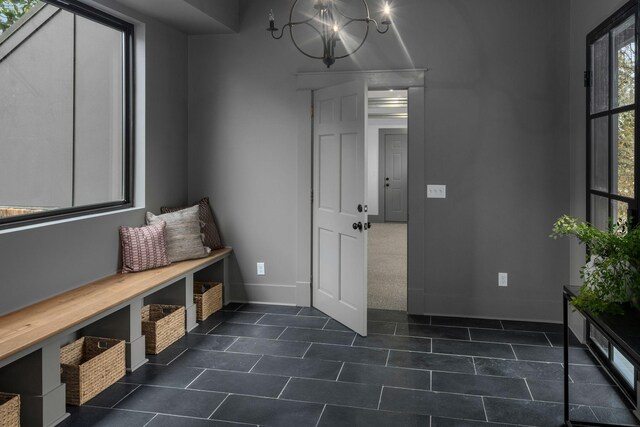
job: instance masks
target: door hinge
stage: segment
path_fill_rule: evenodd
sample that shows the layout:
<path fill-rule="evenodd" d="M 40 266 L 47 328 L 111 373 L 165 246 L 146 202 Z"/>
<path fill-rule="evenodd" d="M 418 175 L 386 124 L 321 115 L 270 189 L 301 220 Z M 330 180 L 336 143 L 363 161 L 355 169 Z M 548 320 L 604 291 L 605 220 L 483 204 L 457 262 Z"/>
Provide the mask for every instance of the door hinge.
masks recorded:
<path fill-rule="evenodd" d="M 591 86 L 591 72 L 589 71 L 585 71 L 584 74 L 584 87 L 586 88 L 590 88 Z"/>

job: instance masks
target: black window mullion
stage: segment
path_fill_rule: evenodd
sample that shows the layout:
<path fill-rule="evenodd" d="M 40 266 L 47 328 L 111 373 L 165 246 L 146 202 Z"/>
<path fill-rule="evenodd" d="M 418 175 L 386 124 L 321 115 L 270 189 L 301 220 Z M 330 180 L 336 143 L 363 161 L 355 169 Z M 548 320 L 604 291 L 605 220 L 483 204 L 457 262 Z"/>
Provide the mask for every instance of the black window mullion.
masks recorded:
<path fill-rule="evenodd" d="M 638 148 L 640 121 L 637 112 L 637 107 L 640 103 L 640 94 L 637 76 L 640 75 L 640 55 L 638 48 L 640 25 L 640 2 L 636 0 L 631 0 L 587 36 L 587 72 L 591 84 L 587 91 L 586 117 L 587 152 L 586 160 L 587 178 L 586 217 L 587 221 L 592 222 L 592 196 L 597 196 L 607 199 L 608 205 L 608 218 L 613 219 L 613 212 L 612 201 L 628 203 L 628 215 L 633 219 L 633 226 L 640 221 L 640 206 L 638 202 L 638 196 L 640 192 L 640 152 Z M 617 90 L 617 84 L 614 80 L 614 67 L 617 62 L 613 30 L 632 16 L 635 16 L 635 91 L 633 104 L 614 108 L 614 90 Z M 629 198 L 613 193 L 614 181 L 614 136 L 615 116 L 630 111 L 634 111 L 634 198 Z M 607 193 L 592 188 L 593 142 L 592 122 L 596 119 L 606 117 L 608 122 L 607 143 L 607 154 L 608 174 Z M 594 87 L 596 71 L 593 67 L 593 47 L 595 43 L 608 34 L 609 38 L 608 46 L 609 50 L 608 55 L 609 64 L 607 73 L 609 82 L 607 89 L 608 95 L 608 106 L 607 110 L 595 113 L 591 113 L 591 106 L 594 101 L 592 94 Z"/>

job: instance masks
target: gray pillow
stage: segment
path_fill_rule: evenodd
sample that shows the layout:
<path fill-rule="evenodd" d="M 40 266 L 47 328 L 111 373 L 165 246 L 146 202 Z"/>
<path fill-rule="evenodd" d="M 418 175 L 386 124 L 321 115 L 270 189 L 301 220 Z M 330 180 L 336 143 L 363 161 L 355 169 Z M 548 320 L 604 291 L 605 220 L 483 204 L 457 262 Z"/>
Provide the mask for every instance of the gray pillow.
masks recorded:
<path fill-rule="evenodd" d="M 147 212 L 146 217 L 146 221 L 149 226 L 163 221 L 166 222 L 166 251 L 170 262 L 174 262 L 189 259 L 206 257 L 210 252 L 210 249 L 204 246 L 202 241 L 199 217 L 199 208 L 197 205 L 190 208 L 175 212 L 161 215 L 155 215 L 151 212 Z"/>

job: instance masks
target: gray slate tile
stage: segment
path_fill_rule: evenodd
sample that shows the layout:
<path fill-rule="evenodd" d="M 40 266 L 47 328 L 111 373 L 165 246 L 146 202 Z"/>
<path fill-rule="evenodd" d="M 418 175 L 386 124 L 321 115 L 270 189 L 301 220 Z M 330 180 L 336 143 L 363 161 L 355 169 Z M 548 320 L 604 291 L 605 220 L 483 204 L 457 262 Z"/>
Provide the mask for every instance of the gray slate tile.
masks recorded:
<path fill-rule="evenodd" d="M 555 347 L 546 347 L 522 345 L 518 345 L 514 344 L 512 347 L 518 360 L 523 360 L 550 362 L 563 363 L 563 349 Z M 570 363 L 594 365 L 598 365 L 590 354 L 589 354 L 587 350 L 578 348 L 569 348 L 569 359 Z"/>
<path fill-rule="evenodd" d="M 230 353 L 211 351 L 189 349 L 173 362 L 170 366 L 185 366 L 210 369 L 219 369 L 248 372 L 255 364 L 259 360 L 261 356 L 257 355 Z"/>
<path fill-rule="evenodd" d="M 491 357 L 507 359 L 515 359 L 515 356 L 511 346 L 506 344 L 478 342 L 447 340 L 442 340 L 434 339 L 432 343 L 432 352 L 435 353 L 450 354 L 474 356 L 487 357 Z"/>
<path fill-rule="evenodd" d="M 562 364 L 558 363 L 540 362 L 483 358 L 475 358 L 475 364 L 478 375 L 489 375 L 514 378 L 521 378 L 541 380 L 563 381 L 564 370 Z"/>
<path fill-rule="evenodd" d="M 230 395 L 216 411 L 211 418 L 215 419 L 277 427 L 315 427 L 319 419 L 324 406 L 322 404 L 292 401 L 236 395 Z"/>
<path fill-rule="evenodd" d="M 289 328 L 280 336 L 279 340 L 298 341 L 331 344 L 350 345 L 352 342 L 356 334 L 353 332 L 347 332 L 299 328 Z"/>
<path fill-rule="evenodd" d="M 375 410 L 327 405 L 319 422 L 318 427 L 387 427 L 391 426 L 414 427 L 422 427 L 429 426 L 430 421 L 429 416 L 414 414 L 406 414 Z"/>
<path fill-rule="evenodd" d="M 159 413 L 187 416 L 201 418 L 207 418 L 225 398 L 226 394 L 222 393 L 206 392 L 173 388 L 141 386 L 135 391 L 116 406 L 116 408 Z"/>
<path fill-rule="evenodd" d="M 306 342 L 280 341 L 276 340 L 254 338 L 240 337 L 234 344 L 227 349 L 228 352 L 232 352 L 280 356 L 301 357 L 306 351 L 309 348 L 310 344 Z"/>
<path fill-rule="evenodd" d="M 468 328 L 464 328 L 448 326 L 438 326 L 409 324 L 403 324 L 399 323 L 395 335 L 404 336 L 450 339 L 461 340 L 469 340 L 469 333 Z"/>
<path fill-rule="evenodd" d="M 415 352 L 397 351 L 391 350 L 388 361 L 388 366 L 430 370 L 437 371 L 468 373 L 474 373 L 473 358 L 465 356 L 419 353 Z"/>
<path fill-rule="evenodd" d="M 370 334 L 365 338 L 358 335 L 353 343 L 353 346 L 364 347 L 389 349 L 425 352 L 431 352 L 431 339 L 427 338 L 421 338 L 407 337 L 384 335 L 374 334 Z"/>
<path fill-rule="evenodd" d="M 476 341 L 500 343 L 520 344 L 544 346 L 549 346 L 551 345 L 544 333 L 538 332 L 508 331 L 504 331 L 484 329 L 470 329 L 471 337 L 471 341 Z"/>
<path fill-rule="evenodd" d="M 569 383 L 569 401 L 573 404 L 610 407 L 623 409 L 627 407 L 625 402 L 620 396 L 617 387 L 607 385 L 603 385 L 579 383 Z M 563 382 L 557 382 L 532 380 L 528 380 L 529 387 L 533 396 L 534 400 L 552 402 L 564 402 L 564 397 Z"/>
<path fill-rule="evenodd" d="M 404 412 L 445 417 L 457 417 L 470 420 L 485 420 L 485 416 L 481 397 L 473 396 L 468 396 L 445 393 L 437 393 L 429 391 L 421 391 L 384 387 L 380 405 L 380 409 L 398 412 Z"/>
<path fill-rule="evenodd" d="M 376 365 L 385 365 L 389 350 L 374 349 L 323 344 L 316 344 L 314 343 L 307 352 L 304 357 L 305 358 L 327 360 L 332 360 L 345 362 L 364 363 Z"/>
<path fill-rule="evenodd" d="M 465 374 L 441 372 L 433 372 L 432 383 L 432 391 L 438 391 L 471 395 L 500 397 L 530 400 L 531 398 L 526 384 L 524 379 Z"/>
<path fill-rule="evenodd" d="M 316 403 L 340 405 L 373 409 L 377 409 L 380 396 L 381 387 L 376 385 L 351 383 L 310 379 L 292 378 L 285 388 L 280 399 L 287 399 L 299 401 L 316 402 Z"/>
<path fill-rule="evenodd" d="M 199 375 L 205 370 L 205 369 L 182 366 L 170 366 L 147 364 L 137 369 L 135 372 L 129 373 L 119 381 L 124 383 L 154 385 L 183 388 L 193 381 Z"/>
<path fill-rule="evenodd" d="M 242 337 L 264 338 L 271 339 L 275 339 L 283 333 L 286 327 L 276 326 L 254 325 L 231 323 L 224 322 L 209 332 L 209 334 Z"/>
<path fill-rule="evenodd" d="M 278 305 L 260 304 L 248 303 L 240 307 L 237 311 L 242 312 L 265 313 L 279 314 L 283 314 L 296 315 L 303 309 L 301 307 Z"/>
<path fill-rule="evenodd" d="M 277 397 L 283 389 L 289 379 L 288 377 L 280 376 L 238 372 L 215 370 L 207 370 L 188 387 L 190 389 L 202 390 L 267 397 Z"/>
<path fill-rule="evenodd" d="M 542 427 L 563 426 L 563 405 L 558 403 L 552 403 L 522 400 L 506 399 L 486 397 L 484 400 L 488 421 L 493 422 L 513 423 L 525 425 L 530 425 Z M 575 407 L 571 408 L 571 418 L 575 420 L 588 421 L 595 422 L 595 418 L 589 408 L 585 406 Z"/>
<path fill-rule="evenodd" d="M 336 380 L 342 366 L 342 362 L 321 360 L 270 356 L 265 355 L 252 370 L 253 373 L 261 373 L 296 377 L 332 380 Z"/>
<path fill-rule="evenodd" d="M 431 376 L 429 371 L 423 371 L 419 370 L 359 364 L 346 363 L 340 372 L 339 381 L 379 385 L 426 390 L 430 390 Z"/>
<path fill-rule="evenodd" d="M 155 414 L 110 409 L 89 407 L 88 405 L 81 407 L 67 407 L 67 410 L 71 415 L 57 426 L 61 427 L 83 427 L 87 426 L 106 427 L 120 427 L 124 426 L 131 427 L 142 427 L 152 419 Z"/>
<path fill-rule="evenodd" d="M 187 418 L 178 416 L 166 415 L 161 415 L 156 416 L 146 427 L 225 427 L 256 427 L 258 425 L 233 423 L 221 421 L 205 419 Z"/>
<path fill-rule="evenodd" d="M 264 325 L 287 326 L 305 328 L 322 329 L 327 322 L 327 319 L 321 317 L 305 316 L 296 315 L 298 316 L 275 314 L 266 314 L 256 323 Z"/>

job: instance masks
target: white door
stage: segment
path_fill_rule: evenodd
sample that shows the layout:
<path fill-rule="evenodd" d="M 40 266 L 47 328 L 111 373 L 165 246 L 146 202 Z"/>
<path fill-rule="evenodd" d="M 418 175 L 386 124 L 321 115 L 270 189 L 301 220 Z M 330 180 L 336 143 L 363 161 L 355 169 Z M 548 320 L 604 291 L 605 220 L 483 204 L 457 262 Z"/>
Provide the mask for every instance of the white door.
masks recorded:
<path fill-rule="evenodd" d="M 314 97 L 314 190 L 313 213 L 313 306 L 363 336 L 367 334 L 367 215 L 365 211 L 366 177 L 364 149 L 367 109 L 367 83 L 360 81 L 330 87 L 316 91 Z"/>

